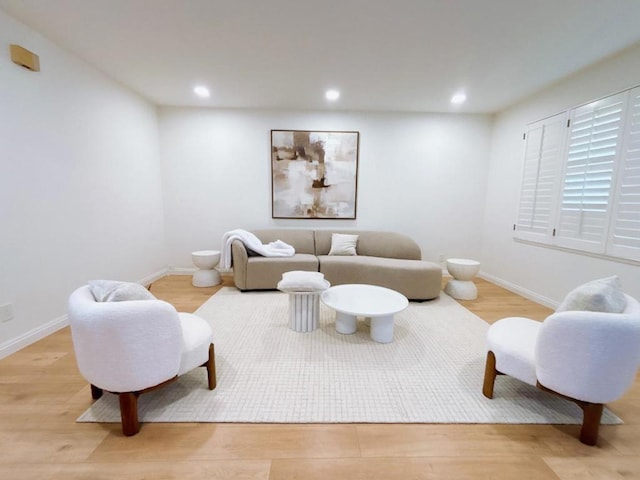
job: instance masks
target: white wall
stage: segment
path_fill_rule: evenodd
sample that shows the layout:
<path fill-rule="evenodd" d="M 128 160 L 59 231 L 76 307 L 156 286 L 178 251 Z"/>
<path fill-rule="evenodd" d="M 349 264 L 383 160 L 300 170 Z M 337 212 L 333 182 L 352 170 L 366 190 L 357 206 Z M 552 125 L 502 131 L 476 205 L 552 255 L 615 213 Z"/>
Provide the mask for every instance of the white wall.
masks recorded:
<path fill-rule="evenodd" d="M 520 104 L 509 109 L 497 116 L 493 133 L 491 159 L 488 177 L 486 209 L 484 222 L 482 255 L 483 271 L 490 278 L 550 305 L 554 305 L 569 291 L 576 286 L 589 280 L 615 274 L 620 275 L 625 291 L 640 299 L 640 266 L 522 243 L 514 242 L 512 227 L 515 221 L 518 206 L 523 155 L 522 135 L 526 124 L 572 107 L 625 89 L 640 84 L 640 44 L 608 60 L 602 62 L 574 75 Z"/>
<path fill-rule="evenodd" d="M 161 184 L 159 164 L 157 116 L 154 107 L 18 22 L 0 12 L 0 304 L 12 303 L 16 318 L 0 325 L 0 355 L 9 353 L 40 329 L 44 334 L 64 322 L 67 298 L 73 289 L 93 278 L 113 278 L 136 281 L 157 273 L 165 266 Z M 31 72 L 10 62 L 8 44 L 18 44 L 40 55 L 41 72 Z"/>
<path fill-rule="evenodd" d="M 161 108 L 160 112 L 161 154 L 163 167 L 165 212 L 169 265 L 176 268 L 191 268 L 190 252 L 200 249 L 221 248 L 221 236 L 230 229 L 278 227 L 382 229 L 403 232 L 413 237 L 421 246 L 424 258 L 438 261 L 438 255 L 479 257 L 491 127 L 491 117 L 472 115 L 315 112 L 304 113 L 281 111 Z M 353 130 L 360 132 L 357 220 L 275 220 L 271 218 L 270 129 Z"/>

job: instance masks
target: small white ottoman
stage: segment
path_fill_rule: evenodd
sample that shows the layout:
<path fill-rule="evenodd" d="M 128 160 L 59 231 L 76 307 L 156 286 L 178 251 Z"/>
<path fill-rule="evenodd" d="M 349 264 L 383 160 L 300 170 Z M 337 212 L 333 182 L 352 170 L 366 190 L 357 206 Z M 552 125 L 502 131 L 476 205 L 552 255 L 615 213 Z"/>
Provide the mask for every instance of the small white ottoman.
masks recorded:
<path fill-rule="evenodd" d="M 221 283 L 220 273 L 215 269 L 220 259 L 221 252 L 216 250 L 204 250 L 202 251 L 192 252 L 192 260 L 195 266 L 200 269 L 194 273 L 192 281 L 193 286 L 200 287 L 208 287 L 217 285 Z"/>
<path fill-rule="evenodd" d="M 312 332 L 317 328 L 319 317 L 319 302 L 321 293 L 330 287 L 330 283 L 324 279 L 324 275 L 320 272 L 302 271 L 292 271 L 283 273 L 282 280 L 278 283 L 277 288 L 282 291 L 289 294 L 289 328 L 297 332 Z"/>
<path fill-rule="evenodd" d="M 477 298 L 477 288 L 472 280 L 479 271 L 480 267 L 480 263 L 474 260 L 457 258 L 447 259 L 447 269 L 453 278 L 449 280 L 443 291 L 455 299 L 464 300 L 472 300 Z"/>

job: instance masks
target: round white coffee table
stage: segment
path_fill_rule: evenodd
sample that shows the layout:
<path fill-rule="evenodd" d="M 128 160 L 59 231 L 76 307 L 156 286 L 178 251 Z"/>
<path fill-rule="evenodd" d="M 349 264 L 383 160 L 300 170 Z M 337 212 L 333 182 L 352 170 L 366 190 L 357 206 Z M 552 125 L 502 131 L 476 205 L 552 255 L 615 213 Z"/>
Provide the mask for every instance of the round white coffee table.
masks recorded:
<path fill-rule="evenodd" d="M 195 266 L 199 268 L 194 274 L 192 280 L 192 284 L 197 287 L 208 287 L 217 285 L 221 283 L 220 273 L 215 268 L 220 259 L 221 252 L 217 250 L 205 250 L 192 252 L 192 260 Z"/>
<path fill-rule="evenodd" d="M 336 332 L 344 334 L 354 334 L 357 329 L 357 317 L 362 316 L 371 319 L 371 337 L 375 342 L 388 343 L 392 341 L 394 328 L 393 315 L 408 307 L 408 301 L 405 296 L 393 290 L 377 286 L 362 284 L 347 284 L 331 287 L 322 293 L 321 300 L 324 304 L 336 311 Z"/>

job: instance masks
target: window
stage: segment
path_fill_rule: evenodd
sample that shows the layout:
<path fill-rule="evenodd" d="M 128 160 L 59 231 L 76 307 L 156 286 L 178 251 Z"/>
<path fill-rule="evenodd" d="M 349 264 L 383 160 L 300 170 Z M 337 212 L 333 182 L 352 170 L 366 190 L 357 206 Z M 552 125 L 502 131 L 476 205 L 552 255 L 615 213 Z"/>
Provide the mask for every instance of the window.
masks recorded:
<path fill-rule="evenodd" d="M 614 169 L 620 148 L 620 141 L 626 94 L 620 94 L 573 109 L 571 114 L 568 143 L 565 160 L 560 210 L 557 226 L 557 245 L 598 253 L 605 253 L 604 249 L 610 216 Z"/>
<path fill-rule="evenodd" d="M 616 185 L 613 212 L 608 240 L 608 251 L 611 255 L 640 261 L 640 87 L 630 91 L 625 133 Z"/>
<path fill-rule="evenodd" d="M 555 215 L 559 185 L 558 180 L 561 174 L 561 164 L 558 160 L 562 156 L 566 126 L 566 115 L 563 113 L 540 121 L 530 125 L 525 135 L 526 142 L 524 158 L 524 165 L 519 212 L 516 231 L 519 238 L 546 243 L 550 243 L 554 226 Z"/>
<path fill-rule="evenodd" d="M 525 137 L 526 141 L 520 203 L 517 221 L 514 226 L 516 238 L 582 251 L 640 261 L 640 87 L 601 99 L 529 125 Z"/>

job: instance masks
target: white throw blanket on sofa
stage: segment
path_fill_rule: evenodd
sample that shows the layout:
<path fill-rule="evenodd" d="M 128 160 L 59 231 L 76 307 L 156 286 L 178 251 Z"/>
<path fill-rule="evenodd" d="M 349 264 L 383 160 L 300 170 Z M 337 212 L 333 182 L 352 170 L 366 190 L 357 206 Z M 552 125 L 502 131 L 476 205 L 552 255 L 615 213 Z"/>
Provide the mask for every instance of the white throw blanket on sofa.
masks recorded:
<path fill-rule="evenodd" d="M 268 244 L 263 244 L 260 239 L 250 232 L 242 229 L 236 229 L 223 234 L 221 258 L 219 266 L 220 270 L 228 270 L 232 267 L 231 245 L 234 240 L 239 240 L 243 242 L 245 246 L 260 255 L 268 257 L 287 257 L 292 256 L 296 253 L 294 247 L 280 240 L 277 240 Z"/>

